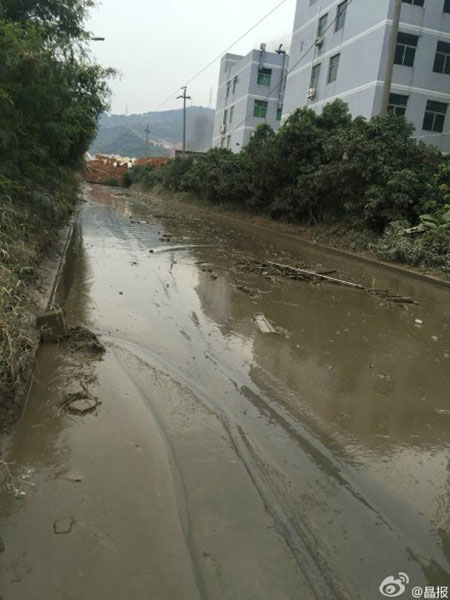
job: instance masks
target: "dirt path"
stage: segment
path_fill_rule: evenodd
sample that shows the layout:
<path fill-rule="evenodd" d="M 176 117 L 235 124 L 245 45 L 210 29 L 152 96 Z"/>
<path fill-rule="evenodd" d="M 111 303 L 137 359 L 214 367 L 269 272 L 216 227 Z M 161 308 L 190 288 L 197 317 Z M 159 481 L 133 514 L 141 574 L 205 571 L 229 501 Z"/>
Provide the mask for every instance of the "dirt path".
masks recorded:
<path fill-rule="evenodd" d="M 84 325 L 97 333 L 107 352 L 98 355 L 81 346 L 44 345 L 40 350 L 34 383 L 25 414 L 1 452 L 10 472 L 0 494 L 0 594 L 3 600 L 56 599 L 110 600 L 235 599 L 239 600 L 378 599 L 381 580 L 399 572 L 407 573 L 413 585 L 450 585 L 450 344 L 448 291 L 367 264 L 361 265 L 245 225 L 233 225 L 151 198 L 97 187 L 88 191 L 59 295 L 71 326 Z M 419 305 L 399 304 L 360 290 L 293 280 L 267 266 L 268 260 L 324 272 L 419 301 Z M 67 394 L 79 394 L 92 409 L 83 416 L 67 411 Z"/>

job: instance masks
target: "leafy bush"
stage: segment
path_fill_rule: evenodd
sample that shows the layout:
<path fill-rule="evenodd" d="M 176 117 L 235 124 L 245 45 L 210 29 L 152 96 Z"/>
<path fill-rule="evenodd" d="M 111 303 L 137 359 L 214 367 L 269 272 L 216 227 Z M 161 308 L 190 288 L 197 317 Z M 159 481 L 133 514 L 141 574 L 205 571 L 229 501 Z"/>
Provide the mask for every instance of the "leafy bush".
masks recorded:
<path fill-rule="evenodd" d="M 179 158 L 164 166 L 157 176 L 148 177 L 148 185 L 160 184 L 170 191 L 191 192 L 213 203 L 231 202 L 252 211 L 269 214 L 274 218 L 300 223 L 346 223 L 354 231 L 369 232 L 367 238 L 380 237 L 374 249 L 381 257 L 426 266 L 448 265 L 448 235 L 443 233 L 433 237 L 427 232 L 421 237 L 408 237 L 404 230 L 419 223 L 421 215 L 428 215 L 428 221 L 440 225 L 445 221 L 450 202 L 450 160 L 437 149 L 412 138 L 413 128 L 404 118 L 395 115 L 377 116 L 368 121 L 361 117 L 352 118 L 346 104 L 339 99 L 325 107 L 320 115 L 308 108 L 296 109 L 276 133 L 266 124 L 260 126 L 246 147 L 238 154 L 215 148 L 196 161 Z M 137 167 L 132 176 L 144 180 Z"/>

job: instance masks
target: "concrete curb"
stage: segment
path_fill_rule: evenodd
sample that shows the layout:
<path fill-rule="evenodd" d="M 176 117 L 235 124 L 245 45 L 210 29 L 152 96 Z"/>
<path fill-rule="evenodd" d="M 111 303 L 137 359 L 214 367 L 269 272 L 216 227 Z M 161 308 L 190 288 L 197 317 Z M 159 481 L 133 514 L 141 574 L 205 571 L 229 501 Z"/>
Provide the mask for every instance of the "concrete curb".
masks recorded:
<path fill-rule="evenodd" d="M 62 238 L 60 242 L 60 247 L 62 247 L 62 251 L 58 261 L 56 276 L 48 281 L 47 293 L 44 292 L 45 304 L 42 308 L 45 310 L 53 305 L 54 300 L 66 261 L 67 253 L 71 241 L 73 237 L 75 223 L 78 216 L 78 210 L 76 210 L 69 220 L 68 224 L 61 228 Z M 15 393 L 14 399 L 18 409 L 16 420 L 21 420 L 27 405 L 33 381 L 33 374 L 36 362 L 37 353 L 41 344 L 39 336 L 36 341 L 34 341 L 32 350 L 30 354 L 29 364 L 24 376 L 24 382 Z"/>

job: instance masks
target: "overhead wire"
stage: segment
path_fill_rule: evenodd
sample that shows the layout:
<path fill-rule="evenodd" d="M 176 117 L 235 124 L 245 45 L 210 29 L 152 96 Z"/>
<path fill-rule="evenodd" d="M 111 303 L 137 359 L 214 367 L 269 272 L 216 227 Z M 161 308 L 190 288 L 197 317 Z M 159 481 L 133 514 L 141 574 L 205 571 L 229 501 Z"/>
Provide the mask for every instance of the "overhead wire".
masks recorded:
<path fill-rule="evenodd" d="M 313 50 L 316 46 L 316 39 L 314 41 L 292 67 L 288 68 L 286 74 L 281 78 L 279 82 L 268 91 L 265 97 L 263 97 L 263 101 L 269 99 L 272 93 L 280 88 L 283 83 L 283 85 L 287 82 L 287 78 L 306 57 L 312 49 Z M 233 130 L 234 132 L 241 127 L 253 113 L 253 108 L 244 118 Z M 330 23 L 323 32 L 322 35 L 325 35 L 330 28 L 335 24 L 338 18 L 338 13 L 335 18 Z M 349 6 L 352 4 L 353 0 L 349 0 L 347 6 L 345 10 L 348 10 Z"/>
<path fill-rule="evenodd" d="M 230 45 L 216 56 L 194 75 L 190 79 L 186 81 L 184 85 L 187 85 L 193 81 L 202 74 L 226 53 L 230 50 L 250 33 L 254 30 L 284 4 L 288 1 L 286 0 L 282 0 L 260 19 L 249 29 L 245 33 L 241 35 Z M 143 118 L 134 125 L 128 128 L 116 139 L 116 143 L 120 142 L 127 134 L 141 126 L 148 118 L 148 116 L 143 116 Z M 178 93 L 182 86 L 180 86 L 156 107 L 156 110 L 160 109 L 163 105 L 171 99 Z"/>

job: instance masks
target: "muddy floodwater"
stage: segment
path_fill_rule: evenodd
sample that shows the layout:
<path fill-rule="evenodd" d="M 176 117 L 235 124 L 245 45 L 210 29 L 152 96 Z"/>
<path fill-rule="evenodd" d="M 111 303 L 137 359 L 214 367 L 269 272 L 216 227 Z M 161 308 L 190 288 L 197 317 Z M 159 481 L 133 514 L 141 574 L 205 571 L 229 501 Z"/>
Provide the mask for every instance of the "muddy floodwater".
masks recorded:
<path fill-rule="evenodd" d="M 96 353 L 81 344 L 41 345 L 31 391 L 23 416 L 2 446 L 3 485 L 0 494 L 0 597 L 4 600 L 239 600 L 380 599 L 380 583 L 389 576 L 408 575 L 406 598 L 414 586 L 450 586 L 450 290 L 395 271 L 314 248 L 288 236 L 234 219 L 136 193 L 88 186 L 57 295 L 71 327 L 83 326 L 96 333 L 106 352 Z M 416 301 L 402 303 L 362 290 L 293 279 L 264 265 L 269 261 L 306 268 Z M 77 410 L 69 410 L 68 398 L 75 398 Z"/>

